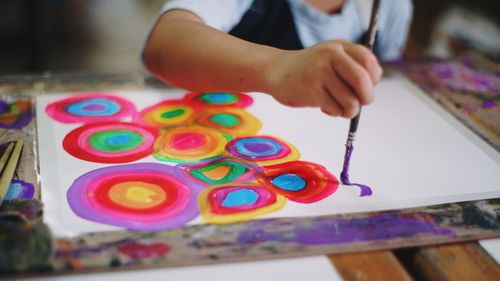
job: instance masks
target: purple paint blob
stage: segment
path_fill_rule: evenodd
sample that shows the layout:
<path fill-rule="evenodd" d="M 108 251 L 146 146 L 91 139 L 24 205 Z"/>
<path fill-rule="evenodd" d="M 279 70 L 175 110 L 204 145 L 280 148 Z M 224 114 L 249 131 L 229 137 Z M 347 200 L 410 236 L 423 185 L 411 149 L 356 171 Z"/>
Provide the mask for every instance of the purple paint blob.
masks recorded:
<path fill-rule="evenodd" d="M 12 180 L 10 184 L 9 188 L 5 196 L 4 200 L 9 201 L 9 200 L 26 199 L 32 199 L 34 196 L 35 192 L 35 188 L 33 184 L 19 180 Z"/>
<path fill-rule="evenodd" d="M 11 129 L 21 129 L 28 125 L 31 121 L 34 114 L 34 110 L 30 104 L 27 109 L 21 110 L 23 109 L 18 109 L 17 113 L 11 112 L 11 107 L 19 105 L 15 103 L 9 103 L 4 101 L 0 101 L 0 128 Z M 26 103 L 26 101 L 21 101 L 18 103 Z"/>
<path fill-rule="evenodd" d="M 5 101 L 0 101 L 0 114 L 4 113 L 9 110 L 10 107 L 9 106 Z"/>
<path fill-rule="evenodd" d="M 89 111 L 100 111 L 106 109 L 106 106 L 101 104 L 91 104 L 84 106 L 83 109 Z"/>
<path fill-rule="evenodd" d="M 346 145 L 346 149 L 344 158 L 344 162 L 342 171 L 340 175 L 341 182 L 345 185 L 352 186 L 356 186 L 360 188 L 360 195 L 361 197 L 365 196 L 369 196 L 372 195 L 372 190 L 369 186 L 362 184 L 356 183 L 352 183 L 349 178 L 349 168 L 351 156 L 354 148 L 353 145 Z"/>
<path fill-rule="evenodd" d="M 270 150 L 272 150 L 272 146 L 269 145 L 264 143 L 245 143 L 243 146 L 249 151 L 253 152 L 254 153 L 261 153 L 266 152 Z"/>
<path fill-rule="evenodd" d="M 486 109 L 490 109 L 496 107 L 496 105 L 497 105 L 495 101 L 485 101 L 482 103 L 482 107 Z"/>
<path fill-rule="evenodd" d="M 383 240 L 398 238 L 411 237 L 422 234 L 445 236 L 454 236 L 453 230 L 446 228 L 442 228 L 434 224 L 434 222 L 416 217 L 405 217 L 395 214 L 383 214 L 385 215 L 351 219 L 321 219 L 305 222 L 295 227 L 291 231 L 288 227 L 283 230 L 274 231 L 271 229 L 280 229 L 280 226 L 275 227 L 269 226 L 264 227 L 255 222 L 257 225 L 245 229 L 238 234 L 238 242 L 242 245 L 250 245 L 261 243 L 277 241 L 313 245 L 337 244 Z"/>
<path fill-rule="evenodd" d="M 295 241 L 305 244 L 331 244 L 344 243 L 358 241 L 383 240 L 393 238 L 411 237 L 417 234 L 422 234 L 426 233 L 449 236 L 454 234 L 450 229 L 439 229 L 432 223 L 424 222 L 411 218 L 407 218 L 397 217 L 393 215 L 383 215 L 380 216 L 350 220 L 341 220 L 334 222 L 322 221 L 310 227 L 299 227 L 295 229 Z M 361 232 L 361 228 L 366 230 Z"/>

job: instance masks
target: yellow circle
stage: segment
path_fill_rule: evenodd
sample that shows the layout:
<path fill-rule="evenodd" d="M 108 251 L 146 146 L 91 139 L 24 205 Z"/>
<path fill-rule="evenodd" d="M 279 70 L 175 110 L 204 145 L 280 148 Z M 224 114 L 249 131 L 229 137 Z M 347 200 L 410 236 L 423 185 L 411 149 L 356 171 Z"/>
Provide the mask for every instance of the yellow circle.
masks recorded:
<path fill-rule="evenodd" d="M 248 112 L 242 109 L 238 108 L 217 108 L 213 109 L 207 109 L 198 117 L 196 122 L 200 125 L 214 128 L 235 137 L 243 137 L 252 136 L 258 133 L 262 126 L 261 122 L 254 116 Z M 211 120 L 212 117 L 217 114 L 227 114 L 232 115 L 238 118 L 238 124 L 234 126 L 228 127 L 223 126 Z"/>
<path fill-rule="evenodd" d="M 154 207 L 160 204 L 165 201 L 167 197 L 165 191 L 160 187 L 156 185 L 148 183 L 136 181 L 126 182 L 117 184 L 111 187 L 109 191 L 109 199 L 115 203 L 124 206 L 128 208 L 137 209 L 146 209 Z"/>
<path fill-rule="evenodd" d="M 177 105 L 161 105 L 156 107 L 150 111 L 143 115 L 143 120 L 147 123 L 152 125 L 167 126 L 173 126 L 185 124 L 187 122 L 192 118 L 194 114 L 194 110 L 189 106 Z M 172 118 L 163 118 L 162 115 L 166 112 L 173 111 L 176 110 L 184 110 L 184 113 L 182 115 Z"/>

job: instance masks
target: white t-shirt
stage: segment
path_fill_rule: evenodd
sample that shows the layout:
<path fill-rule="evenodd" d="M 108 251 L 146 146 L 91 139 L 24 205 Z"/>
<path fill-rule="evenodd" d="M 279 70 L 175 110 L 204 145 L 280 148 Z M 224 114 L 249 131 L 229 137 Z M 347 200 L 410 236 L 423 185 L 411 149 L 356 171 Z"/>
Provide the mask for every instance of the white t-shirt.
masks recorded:
<path fill-rule="evenodd" d="M 347 0 L 339 13 L 333 14 L 327 14 L 309 5 L 306 0 L 288 0 L 299 38 L 305 48 L 327 40 L 342 39 L 352 41 L 359 39 L 367 30 L 372 0 Z M 379 11 L 378 34 L 377 40 L 379 60 L 391 60 L 396 59 L 400 56 L 405 43 L 412 16 L 412 5 L 411 0 L 385 0 L 381 2 Z M 161 10 L 160 15 L 170 10 L 177 9 L 187 10 L 195 14 L 209 26 L 224 32 L 228 32 L 239 23 L 243 16 L 250 7 L 254 0 L 173 0 L 166 3 Z"/>

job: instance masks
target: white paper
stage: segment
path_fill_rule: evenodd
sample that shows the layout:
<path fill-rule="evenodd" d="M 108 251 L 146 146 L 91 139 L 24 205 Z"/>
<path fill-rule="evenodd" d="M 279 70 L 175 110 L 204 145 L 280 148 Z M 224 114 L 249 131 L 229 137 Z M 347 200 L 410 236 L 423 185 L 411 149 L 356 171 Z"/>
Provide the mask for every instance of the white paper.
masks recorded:
<path fill-rule="evenodd" d="M 483 240 L 479 241 L 479 243 L 488 253 L 491 257 L 495 259 L 496 263 L 500 265 L 500 239 L 492 239 L 488 240 Z"/>
<path fill-rule="evenodd" d="M 500 196 L 500 155 L 406 80 L 384 80 L 376 88 L 376 103 L 363 108 L 350 170 L 351 180 L 369 185 L 374 189 L 371 197 L 359 197 L 359 190 L 355 187 L 340 186 L 334 194 L 320 202 L 312 204 L 301 204 L 288 201 L 284 209 L 260 218 L 298 217 L 355 212 L 375 211 L 498 197 Z M 43 111 L 48 103 L 66 96 L 62 94 L 48 94 L 37 98 L 41 173 L 42 179 L 42 199 L 45 205 L 45 219 L 56 236 L 69 236 L 83 233 L 119 229 L 115 227 L 82 219 L 73 213 L 66 200 L 66 191 L 77 177 L 89 171 L 110 165 L 86 162 L 73 157 L 62 150 L 61 141 L 67 133 L 78 126 L 58 123 L 49 118 Z M 263 126 L 259 134 L 275 136 L 295 145 L 301 153 L 301 159 L 321 164 L 338 178 L 342 167 L 345 141 L 349 124 L 349 120 L 328 117 L 316 109 L 294 109 L 282 106 L 268 95 L 256 93 L 252 95 L 255 103 L 247 109 L 263 122 Z M 149 90 L 145 91 L 118 91 L 119 95 L 134 102 L 139 110 L 162 100 L 180 98 L 184 92 L 180 90 Z M 138 161 L 162 163 L 149 157 Z M 190 223 L 204 223 L 198 217 Z"/>
<path fill-rule="evenodd" d="M 280 280 L 297 281 L 310 280 L 312 276 L 315 281 L 341 281 L 342 279 L 326 256 L 313 256 L 315 257 L 295 258 L 293 259 L 238 263 L 218 265 L 208 265 L 183 268 L 150 269 L 146 270 L 86 274 L 71 276 L 70 280 L 77 281 L 103 280 L 116 281 L 159 280 L 175 280 L 190 281 L 207 280 L 230 281 Z M 50 281 L 69 280 L 68 276 L 53 276 L 55 277 L 34 278 L 29 280 L 40 281 Z"/>

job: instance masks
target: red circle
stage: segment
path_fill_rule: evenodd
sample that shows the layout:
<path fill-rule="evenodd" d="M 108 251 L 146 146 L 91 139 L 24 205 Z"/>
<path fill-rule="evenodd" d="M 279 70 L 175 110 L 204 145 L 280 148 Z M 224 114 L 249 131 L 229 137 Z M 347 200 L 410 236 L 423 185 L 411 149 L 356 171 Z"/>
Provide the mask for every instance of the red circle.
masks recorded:
<path fill-rule="evenodd" d="M 143 209 L 131 209 L 112 201 L 109 197 L 109 190 L 115 185 L 123 182 L 122 177 L 118 176 L 103 180 L 100 185 L 96 190 L 94 195 L 97 201 L 109 208 L 131 213 L 148 214 L 157 213 L 169 207 L 173 203 L 177 201 L 178 191 L 174 184 L 162 177 L 150 176 L 148 178 L 138 175 L 129 176 L 125 177 L 127 182 L 134 181 L 140 181 L 156 185 L 162 188 L 167 195 L 166 200 L 154 207 Z"/>

